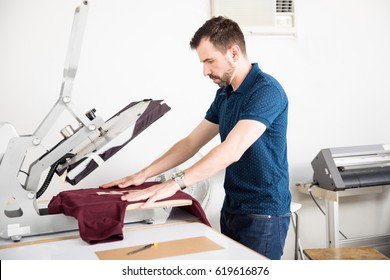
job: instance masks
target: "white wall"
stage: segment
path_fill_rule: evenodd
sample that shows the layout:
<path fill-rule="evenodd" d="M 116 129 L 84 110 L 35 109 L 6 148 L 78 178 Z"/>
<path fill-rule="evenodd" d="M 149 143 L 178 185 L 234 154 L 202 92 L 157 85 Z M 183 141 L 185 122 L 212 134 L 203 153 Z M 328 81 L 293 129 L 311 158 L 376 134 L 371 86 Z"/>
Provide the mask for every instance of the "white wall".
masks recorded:
<path fill-rule="evenodd" d="M 325 247 L 325 220 L 310 198 L 296 191 L 295 183 L 311 180 L 312 172 L 310 162 L 320 149 L 328 147 L 389 143 L 390 135 L 386 120 L 390 118 L 388 107 L 389 93 L 390 38 L 388 32 L 390 25 L 390 2 L 386 0 L 326 0 L 296 0 L 296 22 L 297 34 L 296 39 L 255 36 L 247 36 L 248 52 L 252 61 L 258 61 L 262 70 L 275 76 L 283 85 L 290 99 L 289 129 L 288 133 L 291 186 L 294 200 L 302 203 L 303 207 L 300 211 L 301 240 L 305 248 Z M 120 153 L 83 181 L 84 185 L 97 185 L 126 175 L 146 165 L 186 134 L 200 121 L 214 96 L 216 86 L 202 76 L 202 68 L 195 53 L 189 49 L 189 42 L 194 32 L 210 15 L 209 0 L 174 0 L 160 1 L 90 0 L 88 20 L 79 67 L 73 91 L 74 101 L 84 112 L 94 107 L 105 119 L 130 102 L 146 98 L 164 99 L 173 109 L 144 132 Z M 0 122 L 10 121 L 21 134 L 31 134 L 57 99 L 59 94 L 65 57 L 74 9 L 81 1 L 71 0 L 0 0 Z M 382 194 L 344 199 L 341 208 L 342 231 L 348 236 L 390 232 L 389 215 L 389 192 L 387 188 Z M 223 197 L 221 173 L 212 180 L 215 184 L 207 212 L 212 223 L 217 229 L 219 210 Z M 289 232 L 284 259 L 293 258 L 293 231 Z M 213 143 L 202 149 L 205 154 L 217 141 Z"/>

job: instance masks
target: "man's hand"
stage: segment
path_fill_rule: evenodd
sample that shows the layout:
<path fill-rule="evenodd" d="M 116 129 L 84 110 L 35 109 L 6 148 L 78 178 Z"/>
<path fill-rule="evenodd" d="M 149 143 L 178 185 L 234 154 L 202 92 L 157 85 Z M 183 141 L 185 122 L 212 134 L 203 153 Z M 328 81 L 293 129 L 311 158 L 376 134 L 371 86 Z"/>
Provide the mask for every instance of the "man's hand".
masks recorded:
<path fill-rule="evenodd" d="M 167 181 L 150 187 L 142 190 L 131 190 L 125 195 L 121 197 L 122 200 L 131 201 L 148 200 L 144 204 L 139 207 L 146 208 L 151 206 L 155 202 L 159 200 L 173 196 L 180 188 L 176 182 L 172 180 Z"/>

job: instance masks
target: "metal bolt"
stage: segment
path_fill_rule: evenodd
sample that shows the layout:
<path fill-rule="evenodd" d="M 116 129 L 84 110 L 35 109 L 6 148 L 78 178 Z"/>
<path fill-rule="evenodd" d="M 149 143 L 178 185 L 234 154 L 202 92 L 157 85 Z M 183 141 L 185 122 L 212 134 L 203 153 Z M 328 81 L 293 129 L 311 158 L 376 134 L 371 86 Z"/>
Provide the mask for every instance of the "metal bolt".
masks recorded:
<path fill-rule="evenodd" d="M 64 103 L 68 103 L 71 102 L 71 97 L 69 96 L 64 96 L 62 100 L 63 100 Z"/>
<path fill-rule="evenodd" d="M 27 193 L 27 197 L 30 199 L 34 199 L 35 197 L 35 193 L 31 191 Z"/>
<path fill-rule="evenodd" d="M 37 146 L 38 145 L 42 142 L 41 141 L 39 138 L 34 138 L 32 141 L 33 145 Z"/>

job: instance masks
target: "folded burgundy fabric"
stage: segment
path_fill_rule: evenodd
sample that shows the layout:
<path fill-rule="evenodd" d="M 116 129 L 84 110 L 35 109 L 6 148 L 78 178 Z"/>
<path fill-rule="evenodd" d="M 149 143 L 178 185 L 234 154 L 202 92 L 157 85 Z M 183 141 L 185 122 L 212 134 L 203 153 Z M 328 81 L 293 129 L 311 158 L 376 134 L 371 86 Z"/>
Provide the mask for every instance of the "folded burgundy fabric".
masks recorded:
<path fill-rule="evenodd" d="M 49 214 L 62 214 L 76 218 L 78 222 L 80 237 L 89 244 L 93 244 L 123 240 L 123 233 L 124 219 L 127 206 L 134 203 L 144 202 L 147 200 L 136 201 L 130 202 L 121 200 L 122 192 L 129 190 L 144 189 L 160 182 L 147 182 L 139 186 L 134 186 L 126 188 L 121 188 L 115 187 L 107 189 L 93 188 L 64 191 L 53 197 L 50 202 L 48 208 Z M 198 201 L 190 195 L 179 190 L 175 195 L 165 199 L 159 200 L 160 201 L 183 199 L 192 200 L 192 205 L 180 206 L 180 208 L 197 217 L 203 223 L 210 226 L 210 224 L 203 209 Z"/>

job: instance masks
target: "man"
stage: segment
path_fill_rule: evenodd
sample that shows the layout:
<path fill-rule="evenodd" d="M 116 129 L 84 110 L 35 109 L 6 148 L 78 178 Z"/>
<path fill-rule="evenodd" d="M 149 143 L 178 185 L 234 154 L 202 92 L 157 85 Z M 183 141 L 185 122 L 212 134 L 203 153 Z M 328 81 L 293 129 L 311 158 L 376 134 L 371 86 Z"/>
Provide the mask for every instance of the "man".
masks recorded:
<path fill-rule="evenodd" d="M 134 174 L 113 182 L 100 186 L 106 188 L 116 185 L 123 187 L 142 184 L 149 178 L 171 169 L 190 158 L 219 133 L 222 142 L 192 166 L 165 182 L 140 191 L 131 191 L 122 197 L 123 200 L 133 201 L 147 199 L 144 207 L 160 199 L 171 196 L 180 189 L 203 180 L 226 168 L 224 186 L 226 195 L 221 212 L 220 224 L 222 233 L 264 255 L 271 259 L 281 259 L 290 220 L 290 207 L 291 195 L 289 189 L 286 136 L 287 124 L 288 102 L 286 94 L 278 82 L 272 77 L 262 72 L 257 65 L 249 62 L 246 52 L 245 39 L 237 23 L 225 17 L 214 17 L 207 21 L 195 34 L 190 43 L 191 48 L 195 49 L 203 66 L 203 74 L 209 78 L 220 87 L 204 119 L 188 136 L 178 142 L 161 157 L 145 168 Z"/>

